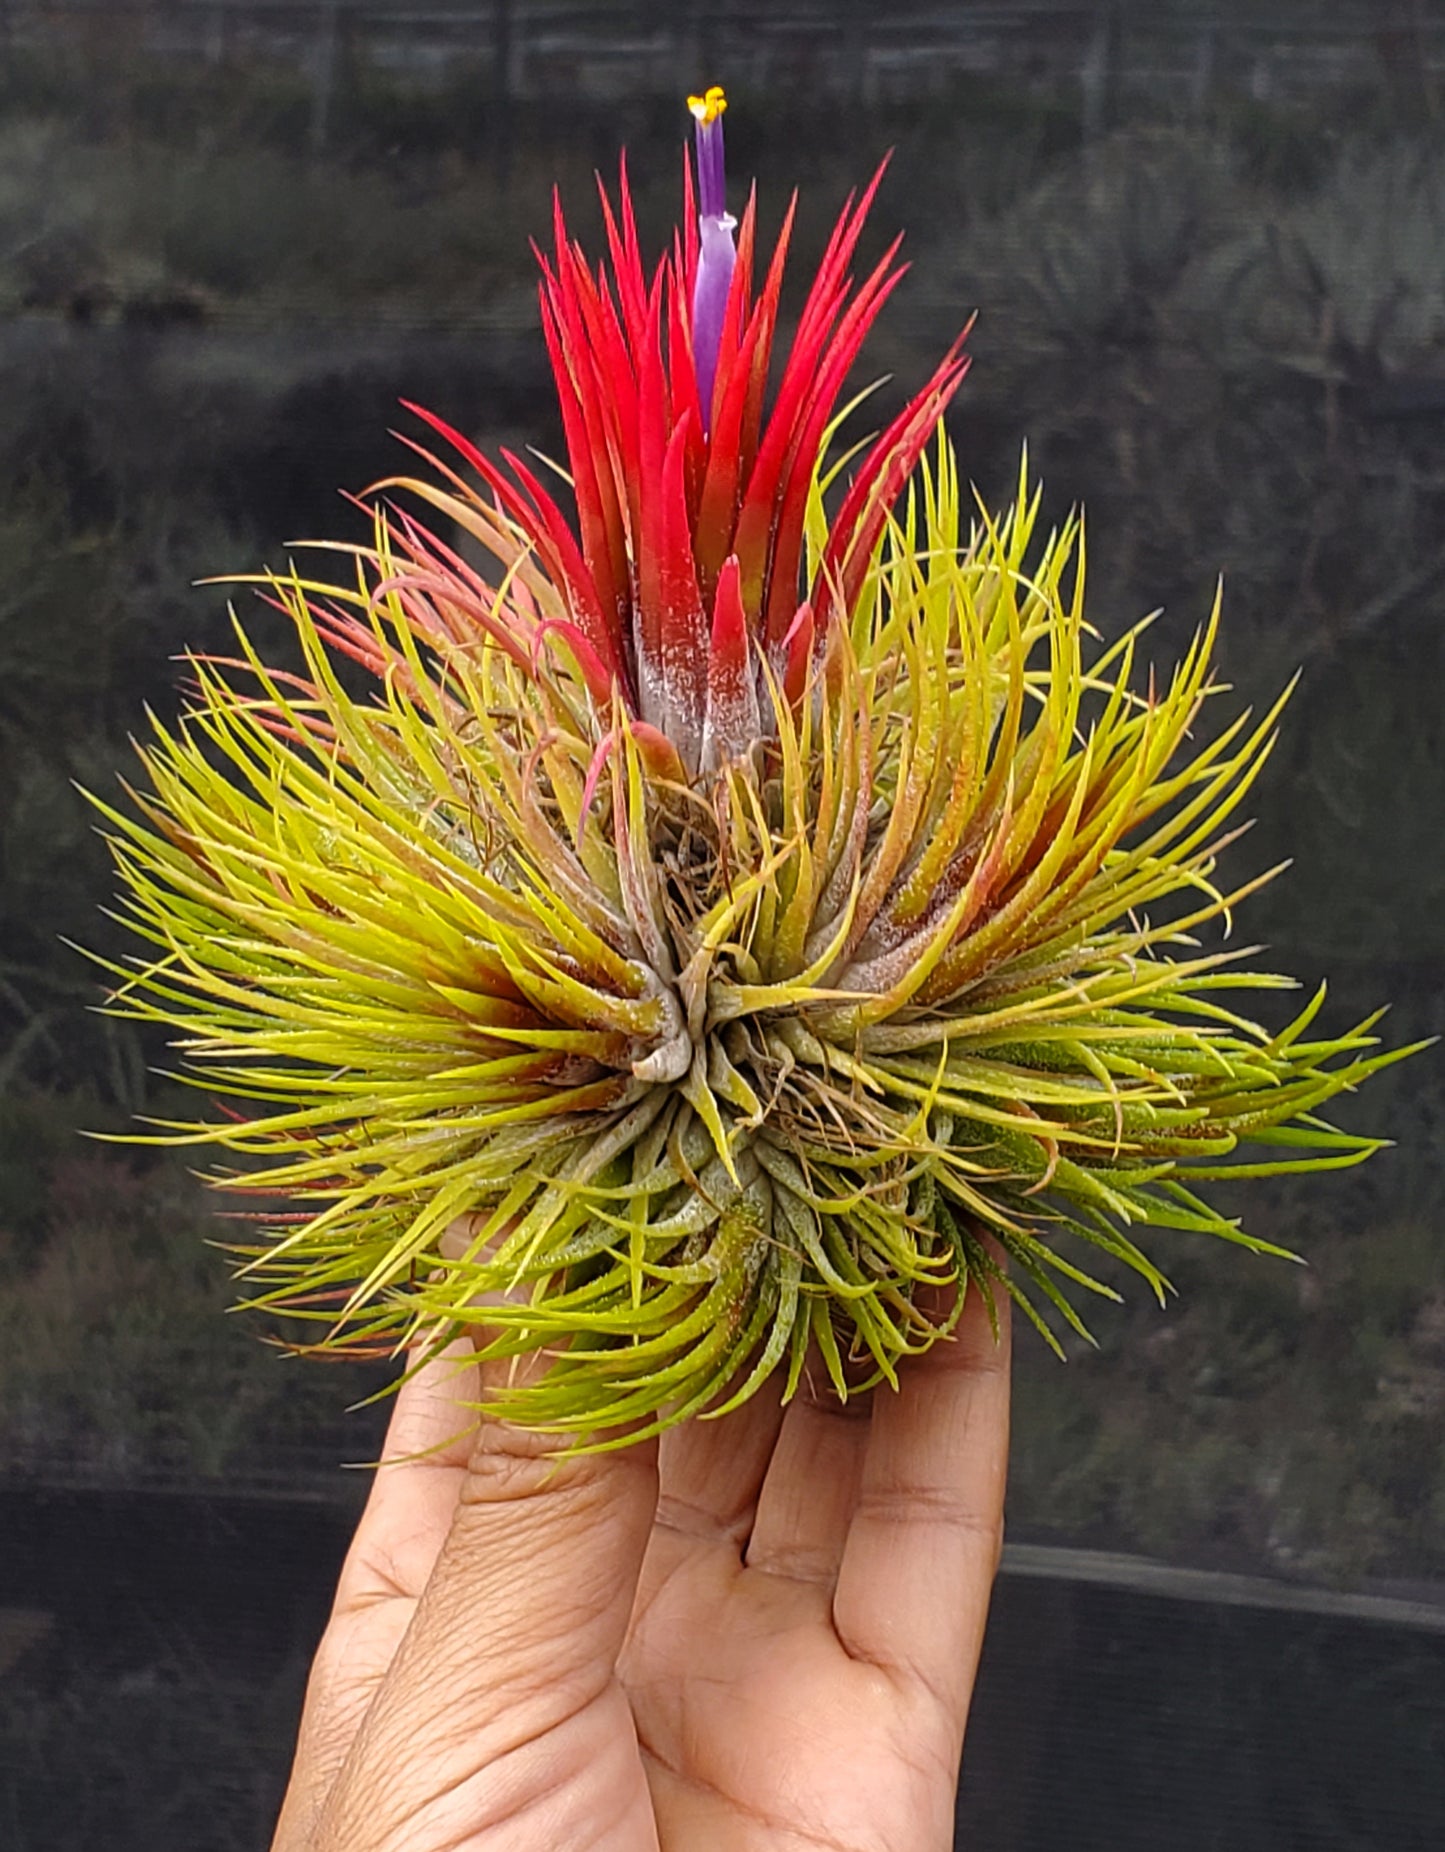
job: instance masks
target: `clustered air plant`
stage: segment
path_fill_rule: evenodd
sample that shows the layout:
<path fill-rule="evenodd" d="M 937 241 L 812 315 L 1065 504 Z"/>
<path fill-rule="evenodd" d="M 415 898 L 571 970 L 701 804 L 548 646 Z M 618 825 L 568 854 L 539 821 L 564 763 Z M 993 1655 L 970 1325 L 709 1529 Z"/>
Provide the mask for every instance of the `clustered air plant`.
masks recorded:
<path fill-rule="evenodd" d="M 739 1405 L 775 1371 L 855 1393 L 948 1334 L 967 1292 L 1005 1290 L 1054 1345 L 1063 1326 L 1088 1336 L 1068 1289 L 1117 1295 L 1088 1269 L 1091 1252 L 1168 1288 L 1134 1236 L 1149 1224 L 1277 1253 L 1209 1201 L 1208 1186 L 1283 1171 L 1352 1165 L 1377 1147 L 1318 1118 L 1320 1106 L 1385 1064 L 1370 1026 L 1318 1039 L 1318 997 L 1272 1034 L 1230 1007 L 1240 992 L 1287 987 L 1196 939 L 1267 876 L 1226 892 L 1213 869 L 1273 739 L 1279 708 L 1205 730 L 1217 612 L 1166 681 L 1136 675 L 1140 629 L 1101 645 L 1084 619 L 1083 533 L 1076 519 L 1038 539 L 1039 494 L 1025 478 L 1003 517 L 967 510 L 942 416 L 966 369 L 958 347 L 874 440 L 836 455 L 840 395 L 867 331 L 899 279 L 895 243 L 859 283 L 849 274 L 879 179 L 843 209 L 778 366 L 774 354 L 792 208 L 763 271 L 751 198 L 739 224 L 725 211 L 720 90 L 695 100 L 697 172 L 671 252 L 645 268 L 626 187 L 601 202 L 609 262 L 593 269 L 558 215 L 539 295 L 568 449 L 562 500 L 515 454 L 494 461 L 423 412 L 453 462 L 422 450 L 427 479 L 379 484 L 374 535 L 331 584 L 292 571 L 266 583 L 298 635 L 303 673 L 269 669 L 240 628 L 236 659 L 195 659 L 193 704 L 144 746 L 139 818 L 106 808 L 131 920 L 152 949 L 119 976 L 111 1007 L 174 1028 L 191 1080 L 235 1104 L 216 1122 L 157 1125 L 154 1136 L 230 1153 L 215 1181 L 252 1202 L 243 1268 L 255 1304 L 310 1321 L 319 1354 L 375 1355 L 472 1331 L 485 1358 L 542 1357 L 495 1395 L 506 1417 L 602 1445 Z"/>

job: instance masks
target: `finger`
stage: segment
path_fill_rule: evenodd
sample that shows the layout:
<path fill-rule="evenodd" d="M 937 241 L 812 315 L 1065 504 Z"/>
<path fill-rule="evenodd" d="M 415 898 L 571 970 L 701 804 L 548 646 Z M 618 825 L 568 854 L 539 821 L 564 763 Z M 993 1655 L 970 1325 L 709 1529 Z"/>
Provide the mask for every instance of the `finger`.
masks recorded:
<path fill-rule="evenodd" d="M 340 1578 L 335 1611 L 341 1614 L 393 1594 L 416 1600 L 425 1588 L 452 1520 L 476 1433 L 480 1384 L 471 1343 L 456 1341 L 420 1368 L 400 1388 L 369 1497 Z"/>
<path fill-rule="evenodd" d="M 966 1716 L 1001 1545 L 1009 1427 L 1009 1363 L 1007 1299 L 996 1290 L 1000 1336 L 996 1342 L 980 1286 L 971 1285 L 954 1336 L 901 1367 L 899 1392 L 877 1394 L 858 1500 L 842 1561 L 833 1607 L 835 1629 L 849 1654 L 922 1685 L 943 1703 L 959 1732 Z"/>
<path fill-rule="evenodd" d="M 394 1658 L 450 1528 L 477 1420 L 464 1403 L 477 1400 L 478 1384 L 470 1346 L 453 1346 L 428 1363 L 399 1388 L 383 1451 L 366 1506 L 342 1568 L 336 1599 L 309 1678 L 294 1764 L 274 1842 L 274 1852 L 308 1845 L 317 1819 L 367 1711 Z"/>
<path fill-rule="evenodd" d="M 788 1407 L 758 1503 L 756 1517 L 746 1555 L 747 1569 L 831 1588 L 840 1565 L 857 1496 L 870 1430 L 869 1397 L 857 1397 L 844 1404 L 825 1389 L 816 1396 L 805 1390 Z"/>
<path fill-rule="evenodd" d="M 684 1544 L 721 1544 L 740 1561 L 753 1527 L 758 1499 L 783 1420 L 780 1383 L 774 1377 L 742 1406 L 717 1420 L 692 1420 L 662 1434 L 659 1451 L 660 1489 L 657 1511 L 657 1525 Z"/>
<path fill-rule="evenodd" d="M 425 1588 L 452 1520 L 477 1431 L 482 1382 L 471 1339 L 459 1336 L 407 1378 L 398 1392 L 382 1455 L 382 1466 L 374 1478 L 365 1512 L 342 1571 L 335 1612 L 344 1613 L 396 1594 L 415 1601 Z M 441 1234 L 440 1252 L 454 1260 L 471 1241 L 471 1222 L 461 1217 Z"/>
<path fill-rule="evenodd" d="M 545 1803 L 550 1820 L 565 1806 L 571 1772 L 599 1778 L 599 1758 L 640 1846 L 652 1818 L 628 1712 L 614 1676 L 657 1496 L 656 1446 L 643 1442 L 613 1454 L 558 1458 L 546 1438 L 485 1419 L 466 1467 L 452 1524 L 406 1637 L 366 1716 L 324 1812 L 318 1839 L 325 1847 L 406 1847 L 412 1852 L 459 1843 Z M 589 1843 L 581 1820 L 554 1833 L 554 1843 Z"/>

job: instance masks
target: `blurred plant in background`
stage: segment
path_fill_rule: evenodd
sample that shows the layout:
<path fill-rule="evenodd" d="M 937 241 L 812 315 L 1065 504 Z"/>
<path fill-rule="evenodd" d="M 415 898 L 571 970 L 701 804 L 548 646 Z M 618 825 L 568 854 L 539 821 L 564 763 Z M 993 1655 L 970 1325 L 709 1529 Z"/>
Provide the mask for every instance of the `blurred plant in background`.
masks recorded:
<path fill-rule="evenodd" d="M 1297 366 L 1310 377 L 1367 385 L 1405 378 L 1439 358 L 1445 343 L 1445 164 L 1437 150 L 1411 142 L 1379 146 L 1364 142 L 1346 145 L 1319 187 L 1209 252 L 1211 270 L 1221 284 L 1227 335 L 1280 364 Z"/>
<path fill-rule="evenodd" d="M 35 1094 L 7 1099 L 0 1127 L 0 1181 L 9 1220 L 0 1265 L 0 1472 L 85 1483 L 155 1484 L 217 1481 L 224 1476 L 274 1488 L 332 1468 L 347 1446 L 338 1407 L 375 1386 L 362 1371 L 298 1372 L 221 1314 L 229 1301 L 213 1255 L 196 1237 L 208 1220 L 198 1186 L 176 1166 L 131 1170 L 80 1140 L 74 1122 L 86 1112 L 80 1098 L 58 1103 Z M 365 1429 L 351 1431 L 352 1448 Z"/>

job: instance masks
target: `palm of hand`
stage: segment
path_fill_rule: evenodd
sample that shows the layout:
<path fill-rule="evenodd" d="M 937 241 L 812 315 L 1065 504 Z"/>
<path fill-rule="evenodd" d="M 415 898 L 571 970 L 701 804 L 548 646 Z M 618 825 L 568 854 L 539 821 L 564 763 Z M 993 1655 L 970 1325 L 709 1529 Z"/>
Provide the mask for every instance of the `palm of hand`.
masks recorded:
<path fill-rule="evenodd" d="M 951 1345 L 937 1347 L 861 1414 L 799 1399 L 786 1414 L 763 1396 L 718 1424 L 691 1424 L 650 1447 L 548 1467 L 529 1438 L 491 1431 L 500 1448 L 454 1440 L 427 1459 L 411 1458 L 457 1430 L 457 1377 L 413 1387 L 394 1422 L 388 1454 L 403 1461 L 378 1477 L 317 1661 L 275 1852 L 519 1852 L 534 1846 L 636 1852 L 943 1852 L 951 1843 L 957 1761 L 997 1553 L 1007 1432 L 1007 1360 L 975 1306 Z"/>
<path fill-rule="evenodd" d="M 850 1659 L 832 1629 L 827 1589 L 798 1584 L 761 1587 L 751 1571 L 724 1593 L 716 1564 L 697 1563 L 678 1570 L 678 1581 L 640 1616 L 622 1665 L 664 1851 L 703 1846 L 722 1852 L 791 1852 L 794 1847 L 848 1852 L 913 1852 L 952 1844 L 953 1799 L 961 1732 L 921 1691 L 910 1702 L 885 1672 Z M 691 1626 L 689 1615 L 706 1613 L 709 1622 Z"/>
<path fill-rule="evenodd" d="M 873 1432 L 870 1418 L 801 1402 L 790 1416 L 763 1477 L 761 1496 L 749 1497 L 753 1450 L 771 1438 L 762 1410 L 716 1444 L 701 1430 L 702 1457 L 667 1464 L 701 1502 L 684 1504 L 665 1488 L 620 1669 L 631 1704 L 664 1849 L 707 1846 L 722 1852 L 790 1852 L 793 1847 L 902 1852 L 951 1845 L 954 1790 L 963 1724 L 979 1639 L 960 1640 L 957 1658 L 932 1681 L 919 1667 L 891 1662 L 885 1626 L 856 1578 L 874 1541 L 905 1543 L 887 1532 L 938 1528 L 939 1509 L 884 1509 L 874 1493 L 859 1513 Z M 952 1527 L 976 1559 L 980 1582 L 991 1576 L 998 1528 L 986 1517 L 980 1527 Z"/>

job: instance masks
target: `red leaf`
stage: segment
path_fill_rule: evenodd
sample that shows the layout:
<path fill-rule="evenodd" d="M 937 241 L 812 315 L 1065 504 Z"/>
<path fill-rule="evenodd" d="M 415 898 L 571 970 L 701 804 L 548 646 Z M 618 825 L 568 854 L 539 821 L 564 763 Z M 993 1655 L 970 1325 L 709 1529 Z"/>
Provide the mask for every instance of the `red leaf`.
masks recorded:
<path fill-rule="evenodd" d="M 864 461 L 832 523 L 829 541 L 813 593 L 820 623 L 827 625 L 834 605 L 841 600 L 840 616 L 845 622 L 857 598 L 873 552 L 889 514 L 969 367 L 969 358 L 958 353 L 965 335 L 961 335 L 923 390 L 908 403 L 877 440 Z"/>
<path fill-rule="evenodd" d="M 759 736 L 760 718 L 749 626 L 741 594 L 739 565 L 736 556 L 729 556 L 719 573 L 707 670 L 707 693 L 701 762 L 706 770 L 742 753 Z"/>

